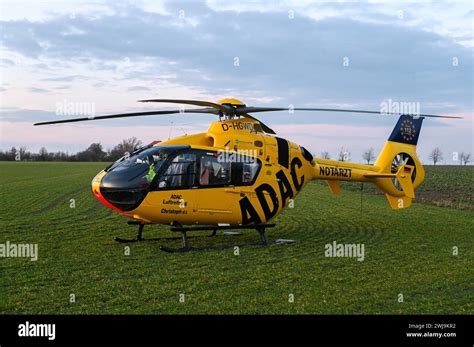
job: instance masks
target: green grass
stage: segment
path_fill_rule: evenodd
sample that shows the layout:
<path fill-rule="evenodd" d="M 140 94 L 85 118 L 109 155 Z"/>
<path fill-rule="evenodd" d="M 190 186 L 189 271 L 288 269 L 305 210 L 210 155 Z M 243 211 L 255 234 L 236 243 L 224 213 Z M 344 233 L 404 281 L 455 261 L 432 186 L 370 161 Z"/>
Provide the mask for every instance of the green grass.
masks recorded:
<path fill-rule="evenodd" d="M 376 313 L 395 314 L 420 313 L 474 314 L 473 212 L 469 209 L 456 209 L 416 203 L 408 210 L 392 212 L 383 196 L 366 194 L 362 214 L 360 212 L 360 194 L 355 191 L 345 191 L 338 197 L 331 195 L 328 188 L 316 183 L 309 184 L 296 200 L 294 209 L 288 209 L 276 219 L 277 227 L 269 230 L 270 241 L 280 238 L 293 238 L 298 242 L 290 245 L 252 246 L 259 239 L 254 231 L 244 231 L 244 236 L 191 239 L 193 245 L 218 244 L 234 241 L 248 245 L 241 247 L 239 256 L 234 255 L 233 250 L 192 252 L 183 254 L 168 254 L 159 250 L 159 241 L 130 244 L 130 256 L 124 255 L 124 245 L 113 242 L 114 235 L 133 236 L 135 229 L 126 225 L 126 219 L 99 204 L 90 192 L 90 181 L 104 165 L 100 163 L 0 163 L 1 191 L 1 242 L 39 243 L 39 259 L 35 262 L 25 258 L 0 258 L 0 313 L 80 314 L 119 313 L 181 314 L 186 313 L 235 313 L 258 314 L 293 313 L 336 314 Z M 366 260 L 360 262 L 353 258 L 325 258 L 324 245 L 333 241 L 344 243 L 364 243 Z M 427 171 L 426 187 L 458 186 L 459 177 L 448 168 L 442 168 L 446 171 L 435 181 Z M 175 236 L 163 226 L 145 227 L 145 236 Z M 459 256 L 452 256 L 452 246 L 459 247 Z M 289 292 L 295 295 L 295 303 L 288 303 Z M 69 208 L 71 198 L 76 199 L 76 209 Z M 179 293 L 185 293 L 185 303 L 179 303 Z M 404 303 L 397 303 L 398 293 L 403 293 Z M 76 294 L 76 303 L 69 303 L 70 294 Z M 178 247 L 178 240 L 167 243 Z M 472 175 L 473 168 L 465 168 Z"/>

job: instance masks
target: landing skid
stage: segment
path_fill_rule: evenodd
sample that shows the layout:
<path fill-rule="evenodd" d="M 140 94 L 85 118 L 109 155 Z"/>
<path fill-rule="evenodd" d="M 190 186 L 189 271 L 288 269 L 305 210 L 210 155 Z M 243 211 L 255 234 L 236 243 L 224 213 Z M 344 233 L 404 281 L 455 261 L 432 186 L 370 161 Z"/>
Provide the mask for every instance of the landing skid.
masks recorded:
<path fill-rule="evenodd" d="M 128 239 L 117 237 L 114 238 L 115 241 L 119 243 L 131 243 L 145 241 L 149 241 L 172 240 L 177 240 L 181 239 L 181 236 L 169 237 L 144 238 L 143 235 L 143 231 L 145 224 L 143 224 L 139 222 L 133 221 L 129 221 L 128 224 L 131 225 L 138 225 L 138 229 L 136 237 L 132 239 Z M 218 236 L 217 233 L 217 229 L 214 229 L 212 233 L 210 235 L 206 235 L 209 237 L 213 237 Z M 193 238 L 198 237 L 200 236 L 188 236 L 188 238 Z"/>
<path fill-rule="evenodd" d="M 115 237 L 114 240 L 115 241 L 119 243 L 130 243 L 146 241 L 151 241 L 170 240 L 177 240 L 182 238 L 178 236 L 179 237 L 168 237 L 148 238 L 143 238 L 139 239 L 137 238 L 130 239 L 126 239 L 118 237 Z"/>
<path fill-rule="evenodd" d="M 259 233 L 260 239 L 260 245 L 265 246 L 269 243 L 268 242 L 265 232 L 266 228 L 274 227 L 276 224 L 266 224 L 242 226 L 217 226 L 213 225 L 209 226 L 193 226 L 185 227 L 176 222 L 171 226 L 170 230 L 174 232 L 180 232 L 182 236 L 174 237 L 150 238 L 143 238 L 143 232 L 144 224 L 134 221 L 129 221 L 128 224 L 133 225 L 138 225 L 138 230 L 136 238 L 132 239 L 125 239 L 117 237 L 114 240 L 120 243 L 127 243 L 143 241 L 175 240 L 182 238 L 183 246 L 179 248 L 176 248 L 164 246 L 160 246 L 160 249 L 168 253 L 180 253 L 201 250 L 221 250 L 238 246 L 243 246 L 241 245 L 232 244 L 216 246 L 190 247 L 188 239 L 200 236 L 188 236 L 186 232 L 195 231 L 209 231 L 213 232 L 207 237 L 216 237 L 219 230 L 255 229 Z M 229 233 L 229 235 L 241 235 L 241 233 Z"/>
<path fill-rule="evenodd" d="M 274 227 L 276 224 L 267 224 L 244 226 L 198 226 L 184 227 L 176 224 L 169 230 L 176 232 L 180 232 L 183 243 L 183 246 L 180 248 L 175 248 L 164 246 L 160 246 L 160 250 L 170 253 L 180 253 L 192 251 L 209 250 L 221 250 L 238 246 L 243 246 L 241 245 L 231 244 L 219 246 L 213 246 L 193 247 L 189 246 L 189 236 L 187 236 L 187 232 L 192 231 L 207 231 L 212 230 L 213 232 L 211 236 L 215 235 L 218 229 L 219 230 L 252 229 L 254 229 L 259 233 L 260 237 L 260 245 L 265 246 L 268 244 L 267 238 L 265 232 L 266 228 Z"/>
<path fill-rule="evenodd" d="M 192 246 L 176 248 L 161 245 L 159 249 L 167 253 L 184 253 L 194 251 L 215 250 L 222 250 L 231 248 L 236 247 L 241 247 L 245 245 L 231 244 L 227 244 L 229 245 L 214 246 L 192 247 Z"/>

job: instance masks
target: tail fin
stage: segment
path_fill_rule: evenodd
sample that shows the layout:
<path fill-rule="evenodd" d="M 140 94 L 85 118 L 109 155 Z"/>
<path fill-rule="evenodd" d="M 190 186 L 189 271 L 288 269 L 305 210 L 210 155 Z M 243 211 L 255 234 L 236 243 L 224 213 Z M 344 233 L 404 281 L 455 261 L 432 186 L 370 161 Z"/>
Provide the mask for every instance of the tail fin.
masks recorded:
<path fill-rule="evenodd" d="M 337 195 L 340 191 L 339 180 L 347 181 L 370 182 L 378 186 L 385 194 L 391 207 L 396 210 L 409 207 L 415 195 L 415 190 L 424 180 L 425 173 L 416 153 L 416 148 L 423 119 L 422 117 L 414 118 L 403 114 L 399 119 L 373 166 L 326 159 L 316 158 L 316 163 L 313 174 L 313 179 L 323 179 L 327 180 L 330 190 Z"/>
<path fill-rule="evenodd" d="M 423 117 L 415 118 L 403 114 L 399 119 L 378 157 L 374 165 L 378 173 L 392 175 L 391 179 L 379 179 L 374 182 L 385 194 L 390 204 L 393 209 L 407 208 L 411 205 L 411 201 L 415 197 L 414 190 L 421 184 L 424 179 L 425 173 L 422 165 L 416 153 L 416 148 L 423 120 Z"/>
<path fill-rule="evenodd" d="M 416 146 L 417 144 L 422 124 L 424 117 L 413 118 L 412 116 L 405 115 L 401 115 L 390 136 L 388 140 L 392 142 L 408 144 Z"/>

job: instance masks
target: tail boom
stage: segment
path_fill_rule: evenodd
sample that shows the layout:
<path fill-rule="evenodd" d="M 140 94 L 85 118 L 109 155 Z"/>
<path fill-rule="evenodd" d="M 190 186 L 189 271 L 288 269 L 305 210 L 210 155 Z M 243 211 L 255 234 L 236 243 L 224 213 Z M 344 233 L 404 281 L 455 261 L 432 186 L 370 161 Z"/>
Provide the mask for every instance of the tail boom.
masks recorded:
<path fill-rule="evenodd" d="M 416 154 L 416 147 L 423 118 L 414 119 L 409 116 L 401 116 L 379 155 L 374 165 L 367 165 L 319 158 L 315 158 L 315 166 L 313 172 L 313 179 L 326 180 L 331 191 L 336 194 L 340 193 L 339 181 L 369 182 L 374 184 L 384 192 L 390 205 L 394 209 L 400 209 L 409 207 L 413 198 L 415 198 L 415 189 L 423 182 L 425 174 L 423 167 Z"/>
<path fill-rule="evenodd" d="M 339 181 L 347 181 L 372 183 L 378 186 L 386 195 L 391 207 L 395 209 L 405 208 L 410 206 L 412 200 L 415 196 L 414 190 L 416 188 L 412 180 L 412 176 L 415 171 L 415 166 L 406 164 L 400 166 L 396 173 L 386 172 L 377 165 L 363 165 L 354 163 L 315 158 L 316 164 L 313 173 L 313 180 L 326 180 L 331 191 L 335 194 L 340 194 L 340 188 Z M 400 190 L 393 184 L 393 180 L 396 180 L 401 188 Z"/>

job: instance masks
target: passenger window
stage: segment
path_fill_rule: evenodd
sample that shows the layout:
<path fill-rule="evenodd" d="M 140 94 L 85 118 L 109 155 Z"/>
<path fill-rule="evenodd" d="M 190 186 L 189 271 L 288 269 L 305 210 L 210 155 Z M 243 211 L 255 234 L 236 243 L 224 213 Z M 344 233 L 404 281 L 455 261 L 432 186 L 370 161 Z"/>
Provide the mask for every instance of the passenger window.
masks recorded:
<path fill-rule="evenodd" d="M 220 155 L 211 155 L 208 153 L 201 156 L 201 162 L 199 178 L 199 184 L 202 186 L 211 186 L 228 185 L 243 186 L 253 184 L 258 174 L 261 164 L 258 159 L 250 156 L 229 154 L 224 156 Z"/>
<path fill-rule="evenodd" d="M 258 171 L 259 167 L 258 161 L 256 161 L 252 163 L 244 163 L 243 182 L 244 184 L 253 182 L 255 178 Z"/>
<path fill-rule="evenodd" d="M 244 185 L 249 185 L 253 183 L 260 167 L 260 165 L 257 159 L 253 159 L 249 157 L 241 157 L 239 161 L 232 162 L 232 184 L 237 186 Z"/>
<path fill-rule="evenodd" d="M 201 158 L 201 162 L 200 175 L 199 182 L 201 186 L 208 186 L 225 185 L 230 183 L 231 173 L 231 162 L 218 161 L 218 157 L 205 155 Z"/>
<path fill-rule="evenodd" d="M 158 185 L 158 189 L 167 189 L 171 188 L 176 189 L 190 188 L 195 184 L 196 166 L 196 155 L 193 153 L 185 153 L 179 155 L 175 157 L 168 168 L 160 178 Z"/>

